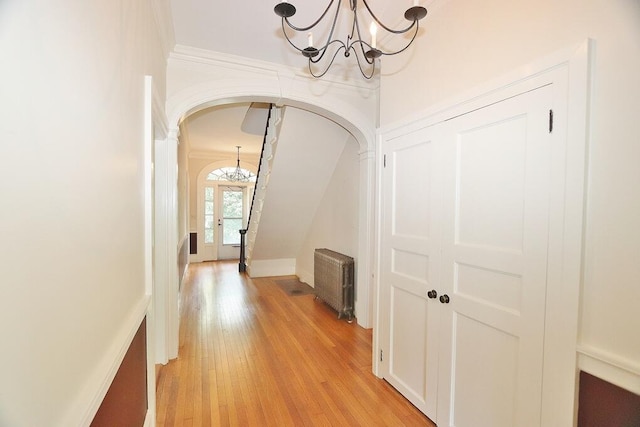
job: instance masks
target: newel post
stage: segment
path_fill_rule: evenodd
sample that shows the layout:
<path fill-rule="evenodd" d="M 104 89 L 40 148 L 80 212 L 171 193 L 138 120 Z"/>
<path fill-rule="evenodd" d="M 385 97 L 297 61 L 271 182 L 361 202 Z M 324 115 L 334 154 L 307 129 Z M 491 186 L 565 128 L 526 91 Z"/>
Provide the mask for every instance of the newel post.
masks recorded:
<path fill-rule="evenodd" d="M 239 272 L 246 272 L 246 265 L 245 244 L 245 236 L 247 232 L 247 229 L 241 229 L 239 230 L 240 236 L 240 251 L 239 268 Z"/>

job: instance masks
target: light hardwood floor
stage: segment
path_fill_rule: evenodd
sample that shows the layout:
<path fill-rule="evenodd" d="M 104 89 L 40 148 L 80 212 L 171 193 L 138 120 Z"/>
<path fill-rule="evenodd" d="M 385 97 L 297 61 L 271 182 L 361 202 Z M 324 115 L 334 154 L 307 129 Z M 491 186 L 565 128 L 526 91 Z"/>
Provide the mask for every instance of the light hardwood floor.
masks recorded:
<path fill-rule="evenodd" d="M 273 278 L 252 279 L 237 273 L 237 261 L 194 264 L 190 266 L 182 291 L 179 357 L 160 369 L 157 388 L 157 426 L 216 426 L 221 425 L 256 426 L 436 426 L 383 380 L 376 378 L 371 371 L 371 331 L 337 318 L 335 312 L 311 296 L 289 296 L 276 285 Z"/>

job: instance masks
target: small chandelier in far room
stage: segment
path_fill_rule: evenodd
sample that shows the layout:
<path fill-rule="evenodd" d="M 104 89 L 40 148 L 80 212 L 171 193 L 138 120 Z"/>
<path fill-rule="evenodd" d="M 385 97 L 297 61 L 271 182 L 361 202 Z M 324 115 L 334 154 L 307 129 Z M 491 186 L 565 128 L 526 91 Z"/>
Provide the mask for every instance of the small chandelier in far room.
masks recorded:
<path fill-rule="evenodd" d="M 250 173 L 244 169 L 241 168 L 240 165 L 239 153 L 241 146 L 236 146 L 237 150 L 237 164 L 235 169 L 229 170 L 225 170 L 224 175 L 224 179 L 234 182 L 246 182 L 250 181 L 252 177 Z"/>
<path fill-rule="evenodd" d="M 350 33 L 346 39 L 346 43 L 337 39 L 332 39 L 339 13 L 342 0 L 331 0 L 325 10 L 316 21 L 307 26 L 298 27 L 292 24 L 289 19 L 296 13 L 296 7 L 284 1 L 276 5 L 274 9 L 275 13 L 282 18 L 282 29 L 284 36 L 290 44 L 308 59 L 309 71 L 314 77 L 319 78 L 325 75 L 333 63 L 338 53 L 343 49 L 345 58 L 353 52 L 362 75 L 367 79 L 371 79 L 375 71 L 375 60 L 383 55 L 395 55 L 404 51 L 412 44 L 418 32 L 419 26 L 419 21 L 427 15 L 427 9 L 418 5 L 419 1 L 414 0 L 414 5 L 405 11 L 404 16 L 411 24 L 404 29 L 396 30 L 384 25 L 376 16 L 371 9 L 366 0 L 361 0 L 370 17 L 371 24 L 370 29 L 371 38 L 369 43 L 363 40 L 360 31 L 360 21 L 358 15 L 358 0 L 350 0 L 350 9 L 353 13 L 353 20 Z M 385 51 L 377 47 L 377 29 L 378 25 L 388 33 L 399 35 L 414 30 L 411 38 L 405 46 L 395 51 Z M 318 47 L 313 46 L 313 35 L 311 30 L 319 24 L 327 15 L 333 4 L 337 4 L 327 40 Z M 308 45 L 305 49 L 295 45 L 287 34 L 285 24 L 289 28 L 299 32 L 308 32 Z M 318 64 L 329 51 L 333 52 L 332 56 L 325 68 L 318 73 L 313 72 L 312 64 Z M 329 49 L 330 45 L 334 49 Z"/>

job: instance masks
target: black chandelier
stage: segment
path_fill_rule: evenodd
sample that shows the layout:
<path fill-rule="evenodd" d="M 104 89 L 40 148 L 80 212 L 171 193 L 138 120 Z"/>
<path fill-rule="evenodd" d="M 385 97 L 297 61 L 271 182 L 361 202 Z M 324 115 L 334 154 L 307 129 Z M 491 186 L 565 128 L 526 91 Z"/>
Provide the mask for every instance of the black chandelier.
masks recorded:
<path fill-rule="evenodd" d="M 283 2 L 276 5 L 274 9 L 275 13 L 282 18 L 282 27 L 283 33 L 288 42 L 308 59 L 309 71 L 314 77 L 319 78 L 325 75 L 333 63 L 338 53 L 343 49 L 345 57 L 349 57 L 352 50 L 357 61 L 361 73 L 366 79 L 370 79 L 375 71 L 375 60 L 383 55 L 394 55 L 402 52 L 408 48 L 414 40 L 418 32 L 420 19 L 424 18 L 427 14 L 426 8 L 418 5 L 418 0 L 414 0 L 414 6 L 405 11 L 404 17 L 412 23 L 402 30 L 394 30 L 383 24 L 372 11 L 366 0 L 361 0 L 372 19 L 370 30 L 371 36 L 371 45 L 362 39 L 360 29 L 360 24 L 357 13 L 357 0 L 350 0 L 350 9 L 353 13 L 353 21 L 350 34 L 347 36 L 346 43 L 336 39 L 332 40 L 342 0 L 331 0 L 325 10 L 315 22 L 308 26 L 298 27 L 292 24 L 289 19 L 296 13 L 296 9 L 291 3 Z M 285 24 L 294 31 L 305 32 L 310 31 L 323 20 L 330 10 L 336 2 L 335 13 L 329 34 L 325 43 L 320 47 L 314 47 L 312 33 L 308 32 L 308 45 L 305 49 L 295 45 L 287 34 Z M 394 34 L 404 34 L 414 29 L 412 37 L 406 45 L 397 51 L 383 51 L 377 47 L 376 36 L 377 28 L 376 24 L 388 32 Z M 312 64 L 318 64 L 329 51 L 333 51 L 333 55 L 324 70 L 317 73 L 313 72 Z"/>

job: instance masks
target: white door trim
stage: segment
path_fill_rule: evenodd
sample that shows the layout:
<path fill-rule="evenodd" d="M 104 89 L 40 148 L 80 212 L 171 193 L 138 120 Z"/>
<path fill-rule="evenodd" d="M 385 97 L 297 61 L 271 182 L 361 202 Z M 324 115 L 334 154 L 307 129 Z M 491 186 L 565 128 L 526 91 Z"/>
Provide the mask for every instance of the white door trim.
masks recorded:
<path fill-rule="evenodd" d="M 586 41 L 579 46 L 556 53 L 478 88 L 462 96 L 439 105 L 401 122 L 379 129 L 378 134 L 381 140 L 388 140 L 427 127 L 458 115 L 547 84 L 554 85 L 554 99 L 561 100 L 553 107 L 557 125 L 554 129 L 554 143 L 560 144 L 553 161 L 564 164 L 564 176 L 558 176 L 551 199 L 548 286 L 546 301 L 542 418 L 541 426 L 574 425 L 574 410 L 577 372 L 576 355 L 579 312 L 579 300 L 582 266 L 586 157 L 590 71 L 590 42 Z M 378 236 L 377 283 L 378 290 L 376 294 L 374 343 L 381 344 L 379 333 L 385 325 L 380 325 L 381 287 L 380 237 Z M 376 227 L 379 236 L 381 228 L 380 213 L 381 206 L 377 206 L 378 219 Z M 379 360 L 374 357 L 374 373 L 380 374 Z M 378 178 L 378 200 L 381 200 L 380 172 Z"/>
<path fill-rule="evenodd" d="M 152 76 L 146 75 L 145 79 L 144 112 L 144 137 L 143 141 L 144 163 L 144 215 L 145 293 L 148 303 L 146 310 L 146 330 L 147 370 L 147 392 L 148 410 L 146 419 L 151 425 L 155 425 L 156 416 L 155 401 L 156 375 L 155 371 L 156 357 L 156 345 L 159 332 L 159 326 L 155 299 L 157 295 L 162 295 L 156 282 L 155 261 L 155 207 L 156 192 L 154 171 L 156 138 L 166 138 L 167 130 L 166 120 L 158 91 L 155 87 Z"/>
<path fill-rule="evenodd" d="M 170 131 L 165 140 L 155 139 L 155 185 L 156 191 L 155 210 L 155 288 L 154 299 L 156 318 L 156 347 L 156 363 L 166 364 L 168 360 L 176 358 L 178 354 L 179 313 L 178 306 L 179 292 L 177 234 L 177 157 L 178 137 L 177 132 Z"/>

